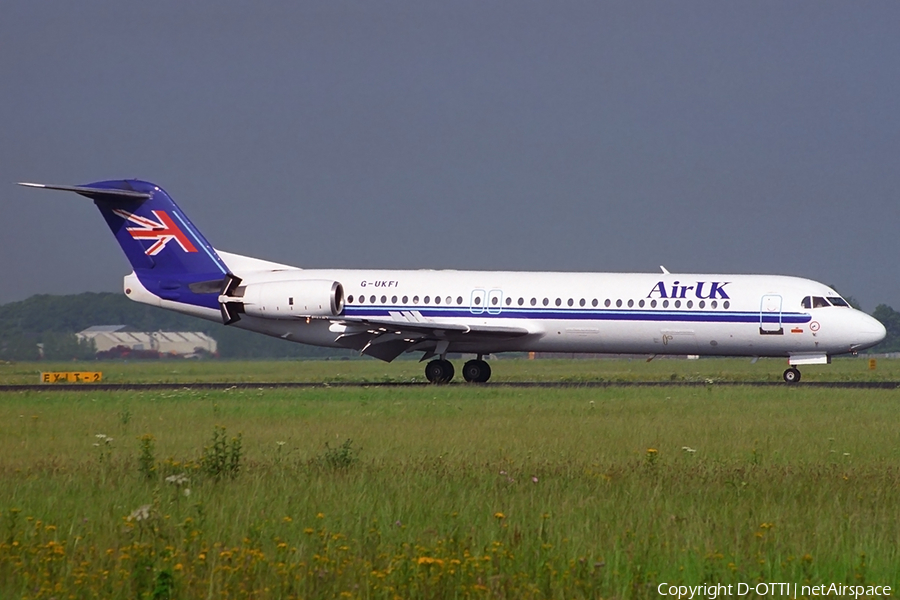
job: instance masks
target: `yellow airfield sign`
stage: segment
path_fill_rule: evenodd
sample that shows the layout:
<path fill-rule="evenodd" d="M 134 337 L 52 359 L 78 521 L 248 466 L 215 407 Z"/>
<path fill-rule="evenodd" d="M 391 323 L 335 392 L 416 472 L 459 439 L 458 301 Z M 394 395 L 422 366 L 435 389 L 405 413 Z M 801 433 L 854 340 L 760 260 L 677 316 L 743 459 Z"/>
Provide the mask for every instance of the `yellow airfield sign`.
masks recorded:
<path fill-rule="evenodd" d="M 102 372 L 41 372 L 41 383 L 99 383 L 102 379 Z"/>

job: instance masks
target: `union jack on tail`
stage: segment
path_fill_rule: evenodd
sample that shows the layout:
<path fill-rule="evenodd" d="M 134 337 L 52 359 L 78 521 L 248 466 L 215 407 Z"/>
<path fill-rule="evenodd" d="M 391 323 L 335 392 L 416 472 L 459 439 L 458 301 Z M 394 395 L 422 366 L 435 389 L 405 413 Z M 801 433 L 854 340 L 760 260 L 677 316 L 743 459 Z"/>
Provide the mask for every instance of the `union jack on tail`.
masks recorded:
<path fill-rule="evenodd" d="M 140 226 L 125 228 L 134 239 L 145 240 L 156 240 L 153 244 L 144 251 L 147 256 L 154 256 L 164 249 L 169 242 L 174 240 L 185 252 L 197 252 L 196 248 L 183 232 L 165 211 L 159 210 L 151 211 L 158 221 L 137 215 L 121 209 L 115 209 L 111 212 L 127 220 Z"/>

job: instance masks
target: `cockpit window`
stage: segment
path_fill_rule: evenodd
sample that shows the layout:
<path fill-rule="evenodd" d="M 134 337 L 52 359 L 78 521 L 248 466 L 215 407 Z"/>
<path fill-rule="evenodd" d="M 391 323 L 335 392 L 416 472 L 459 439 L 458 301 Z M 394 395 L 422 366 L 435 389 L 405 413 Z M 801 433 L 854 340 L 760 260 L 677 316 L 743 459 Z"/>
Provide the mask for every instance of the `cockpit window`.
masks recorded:
<path fill-rule="evenodd" d="M 822 308 L 832 306 L 824 297 L 818 297 L 806 296 L 801 302 L 802 307 L 806 309 L 813 308 Z M 839 306 L 846 306 L 846 302 L 839 298 L 833 299 L 828 299 L 840 301 L 840 304 L 834 303 Z"/>
<path fill-rule="evenodd" d="M 828 297 L 828 301 L 835 306 L 845 307 L 849 307 L 849 305 L 843 298 L 839 297 Z"/>

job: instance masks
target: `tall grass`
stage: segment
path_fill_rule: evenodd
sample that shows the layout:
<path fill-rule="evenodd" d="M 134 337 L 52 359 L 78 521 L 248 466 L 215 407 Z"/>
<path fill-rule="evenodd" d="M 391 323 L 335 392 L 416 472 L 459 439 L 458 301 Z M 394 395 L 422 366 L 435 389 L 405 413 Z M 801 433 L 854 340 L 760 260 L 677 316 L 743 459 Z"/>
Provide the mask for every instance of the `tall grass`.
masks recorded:
<path fill-rule="evenodd" d="M 398 360 L 390 364 L 369 358 L 356 360 L 207 361 L 176 360 L 140 361 L 104 361 L 53 363 L 0 363 L 0 384 L 37 384 L 42 371 L 101 371 L 106 383 L 281 382 L 425 382 L 424 366 L 416 360 Z M 762 359 L 754 363 L 747 359 L 707 358 L 696 360 L 657 358 L 649 362 L 645 358 L 623 359 L 541 359 L 507 358 L 493 361 L 492 382 L 518 381 L 609 382 L 646 381 L 738 381 L 780 381 L 787 364 L 785 359 Z M 900 359 L 877 359 L 877 369 L 869 370 L 867 357 L 837 359 L 830 365 L 814 365 L 802 367 L 803 381 L 900 381 Z M 462 384 L 462 378 L 457 374 L 456 382 Z"/>
<path fill-rule="evenodd" d="M 727 583 L 769 581 L 900 584 L 900 462 L 897 393 L 882 391 L 801 389 L 689 388 L 544 390 L 453 386 L 446 387 L 283 390 L 182 391 L 161 393 L 0 393 L 0 598 L 232 598 L 655 597 L 658 583 Z M 216 477 L 204 468 L 204 457 L 214 441 L 226 448 L 240 433 L 239 468 L 233 477 Z M 154 469 L 147 468 L 148 437 Z"/>

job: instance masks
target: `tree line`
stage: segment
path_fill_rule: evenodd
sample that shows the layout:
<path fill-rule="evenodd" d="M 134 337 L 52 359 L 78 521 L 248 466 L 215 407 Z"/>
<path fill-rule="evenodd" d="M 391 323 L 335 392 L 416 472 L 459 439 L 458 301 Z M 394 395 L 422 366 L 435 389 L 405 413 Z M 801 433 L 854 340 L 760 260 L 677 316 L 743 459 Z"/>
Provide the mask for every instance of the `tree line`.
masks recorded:
<path fill-rule="evenodd" d="M 42 357 L 48 360 L 93 359 L 96 351 L 92 342 L 79 341 L 75 334 L 89 327 L 99 325 L 125 325 L 136 331 L 197 331 L 205 333 L 217 341 L 219 357 L 232 359 L 249 358 L 305 358 L 355 356 L 355 352 L 348 350 L 320 348 L 291 342 L 258 334 L 134 302 L 121 294 L 88 292 L 74 295 L 36 295 L 24 300 L 0 305 L 0 360 L 38 360 Z"/>

